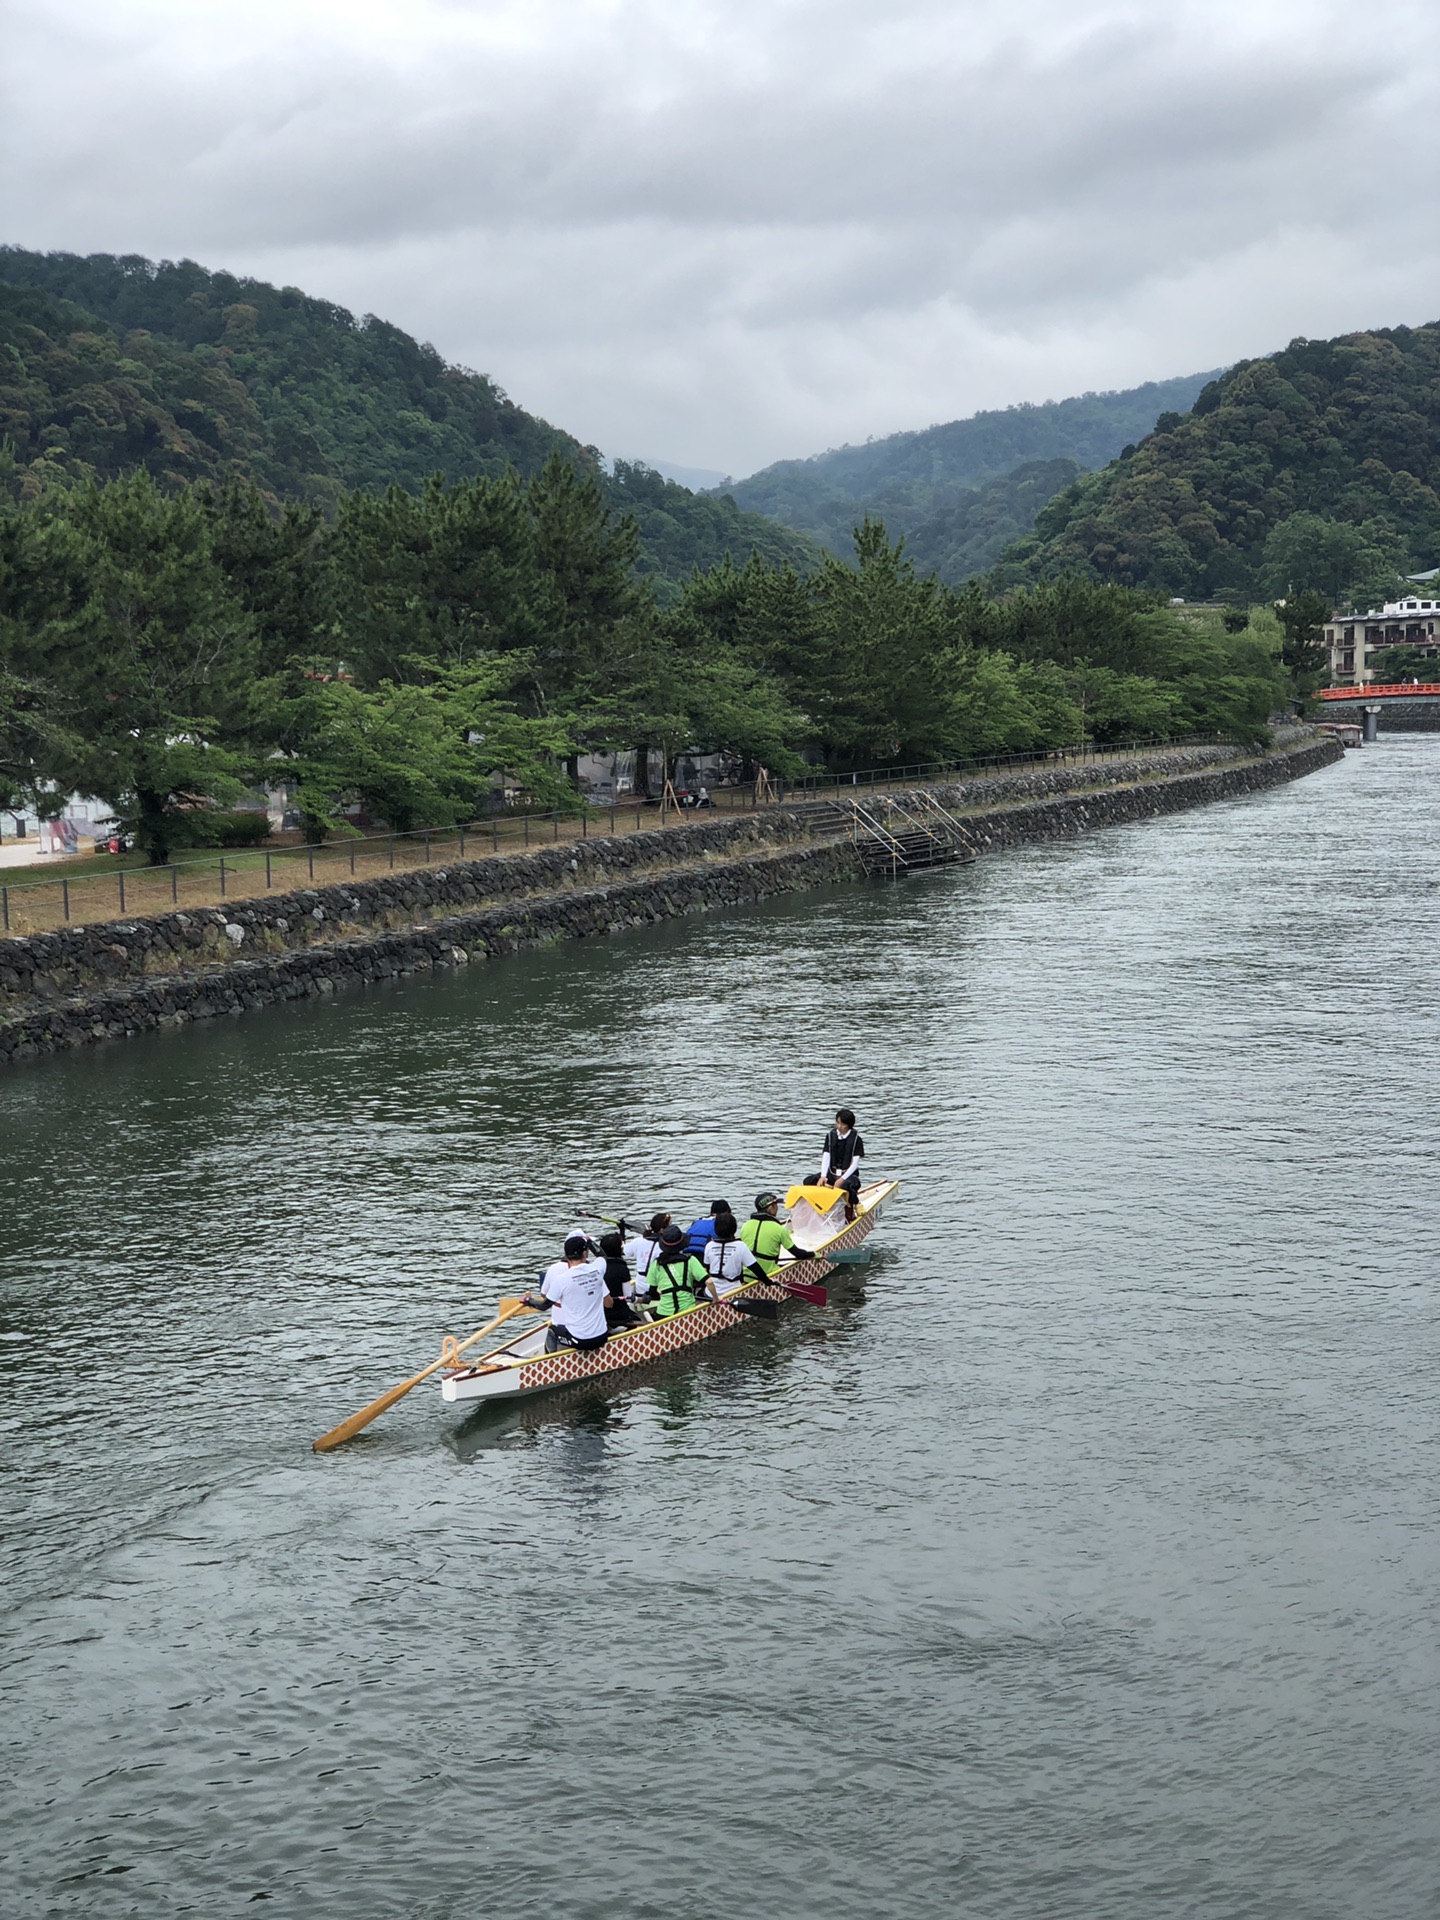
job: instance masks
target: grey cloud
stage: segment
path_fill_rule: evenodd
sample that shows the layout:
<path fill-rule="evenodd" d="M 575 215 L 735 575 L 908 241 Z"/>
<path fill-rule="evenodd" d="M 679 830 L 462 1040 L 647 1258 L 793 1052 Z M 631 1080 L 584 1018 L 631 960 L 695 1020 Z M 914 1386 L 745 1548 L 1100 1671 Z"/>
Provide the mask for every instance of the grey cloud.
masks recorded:
<path fill-rule="evenodd" d="M 1393 140 L 1399 79 L 1414 102 L 1433 79 L 1437 24 L 1409 0 L 1377 0 L 1367 13 L 1321 0 L 1179 0 L 1164 9 L 1028 0 L 953 6 L 901 0 L 882 17 L 856 0 L 697 0 L 687 9 L 623 0 L 609 11 L 416 4 L 400 34 L 352 25 L 302 33 L 309 7 L 246 16 L 248 50 L 233 58 L 189 16 L 179 37 L 137 0 L 105 10 L 72 0 L 19 22 L 10 120 L 26 243 L 162 252 L 271 273 L 398 319 L 585 436 L 732 469 L 824 442 L 1082 384 L 1125 384 L 1335 325 L 1335 279 L 1388 284 L 1378 265 L 1414 220 L 1437 135 L 1411 111 L 1403 145 Z M 1283 255 L 1293 276 L 1283 300 L 1265 278 Z M 1412 300 L 1432 263 L 1411 262 Z M 59 85 L 79 110 L 49 111 Z"/>

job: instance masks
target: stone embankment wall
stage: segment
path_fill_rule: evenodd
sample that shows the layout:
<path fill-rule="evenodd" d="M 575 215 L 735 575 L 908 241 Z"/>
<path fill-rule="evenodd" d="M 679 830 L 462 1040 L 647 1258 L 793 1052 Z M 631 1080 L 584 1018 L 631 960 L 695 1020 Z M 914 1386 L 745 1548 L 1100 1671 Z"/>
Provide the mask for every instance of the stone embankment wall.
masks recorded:
<path fill-rule="evenodd" d="M 859 877 L 859 858 L 829 803 L 809 802 L 731 819 L 714 819 L 669 829 L 232 903 L 230 907 L 113 922 L 0 941 L 0 1063 L 157 1027 L 334 991 L 339 986 L 473 963 L 560 940 L 610 934 L 670 917 Z M 1309 734 L 1260 759 L 1243 759 L 1230 747 L 1170 749 L 1121 761 L 982 776 L 929 789 L 960 821 L 965 843 L 975 852 L 1063 837 L 1171 812 L 1282 783 L 1343 757 L 1338 742 Z"/>
<path fill-rule="evenodd" d="M 1440 730 L 1440 700 L 1413 698 L 1405 702 L 1381 706 L 1378 721 L 1380 733 Z M 1351 703 L 1335 702 L 1333 708 L 1347 710 L 1327 712 L 1326 717 L 1358 721 L 1363 721 L 1363 713 L 1353 713 L 1349 711 Z M 1362 702 L 1354 702 L 1354 706 L 1362 706 Z"/>

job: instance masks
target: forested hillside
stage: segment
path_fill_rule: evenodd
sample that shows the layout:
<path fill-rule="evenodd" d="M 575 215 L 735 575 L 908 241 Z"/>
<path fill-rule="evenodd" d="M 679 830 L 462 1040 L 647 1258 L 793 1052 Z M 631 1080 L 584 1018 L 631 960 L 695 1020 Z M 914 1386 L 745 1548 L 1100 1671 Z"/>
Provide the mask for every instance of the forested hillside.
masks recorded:
<path fill-rule="evenodd" d="M 1440 564 L 1440 324 L 1346 335 L 1331 341 L 1297 340 L 1281 353 L 1239 364 L 1203 389 L 1187 417 L 1164 417 L 1157 431 L 1130 453 L 1057 495 L 1040 513 L 1033 535 L 1010 549 L 992 578 L 1007 587 L 1072 574 L 1189 597 L 1263 598 L 1314 590 L 1336 604 L 1370 602 L 1396 590 L 1403 574 Z"/>
<path fill-rule="evenodd" d="M 987 571 L 1009 546 L 1033 527 L 1038 512 L 1054 495 L 1080 478 L 1080 469 L 1072 459 L 1029 462 L 977 489 L 960 490 L 952 500 L 905 530 L 906 551 L 920 570 L 956 584 Z"/>
<path fill-rule="evenodd" d="M 1006 543 L 1027 530 L 1049 494 L 1074 479 L 1074 471 L 1101 467 L 1150 432 L 1164 411 L 1188 408 L 1212 374 L 1198 374 L 1132 389 L 977 414 L 971 418 L 831 451 L 806 460 L 783 461 L 723 490 L 741 506 L 818 537 L 836 554 L 849 552 L 855 528 L 867 517 L 883 518 L 892 534 L 903 534 L 941 577 L 956 583 L 991 564 Z"/>
<path fill-rule="evenodd" d="M 696 564 L 711 566 L 729 552 L 741 563 L 752 553 L 809 567 L 819 556 L 810 544 L 722 499 L 698 496 L 634 465 L 603 477 L 600 454 L 514 404 L 487 376 L 447 364 L 436 351 L 371 315 L 362 320 L 321 299 L 184 263 L 155 265 L 138 257 L 48 255 L 6 247 L 0 250 L 0 436 L 10 445 L 12 489 L 25 496 L 52 479 L 110 478 L 140 467 L 164 486 L 252 479 L 272 501 L 305 500 L 333 513 L 347 490 L 377 492 L 394 483 L 416 493 L 437 471 L 448 479 L 536 472 L 554 447 L 600 478 L 613 503 L 635 513 L 641 532 L 639 569 L 676 583 Z"/>

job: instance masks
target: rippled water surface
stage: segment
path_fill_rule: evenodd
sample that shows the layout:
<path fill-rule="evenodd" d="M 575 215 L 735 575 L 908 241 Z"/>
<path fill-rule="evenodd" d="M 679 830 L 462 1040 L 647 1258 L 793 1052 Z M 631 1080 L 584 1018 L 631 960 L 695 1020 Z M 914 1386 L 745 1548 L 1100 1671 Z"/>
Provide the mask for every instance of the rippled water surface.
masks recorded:
<path fill-rule="evenodd" d="M 1397 736 L 1287 790 L 895 886 L 839 890 L 42 1063 L 0 1080 L 0 1363 L 4 1376 L 3 1911 L 27 1915 L 226 1915 L 253 1901 L 306 1916 L 909 1917 L 1402 1919 L 1436 1912 L 1440 1701 L 1434 1619 L 1440 740 Z M 312 1457 L 310 1439 L 428 1358 L 548 1254 L 578 1205 L 694 1208 L 802 1174 L 838 1101 L 858 1108 L 872 1162 L 905 1180 L 869 1265 L 838 1281 L 830 1305 L 745 1329 L 625 1384 L 461 1422 L 427 1386 L 341 1454 Z"/>

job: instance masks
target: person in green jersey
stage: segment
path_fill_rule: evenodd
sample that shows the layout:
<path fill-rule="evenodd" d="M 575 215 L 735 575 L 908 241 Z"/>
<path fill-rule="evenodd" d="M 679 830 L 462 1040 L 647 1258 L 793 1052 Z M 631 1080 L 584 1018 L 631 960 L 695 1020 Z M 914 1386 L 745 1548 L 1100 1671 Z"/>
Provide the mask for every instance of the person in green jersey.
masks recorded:
<path fill-rule="evenodd" d="M 740 1227 L 740 1239 L 755 1255 L 768 1278 L 775 1273 L 782 1251 L 790 1251 L 797 1260 L 814 1258 L 809 1250 L 796 1246 L 792 1230 L 778 1219 L 779 1196 L 767 1191 L 756 1195 L 754 1214 Z"/>
<path fill-rule="evenodd" d="M 670 1317 L 695 1305 L 706 1298 L 708 1286 L 708 1272 L 702 1260 L 687 1248 L 685 1232 L 673 1223 L 661 1232 L 657 1255 L 650 1263 L 645 1278 L 648 1289 L 646 1300 L 656 1318 Z"/>

